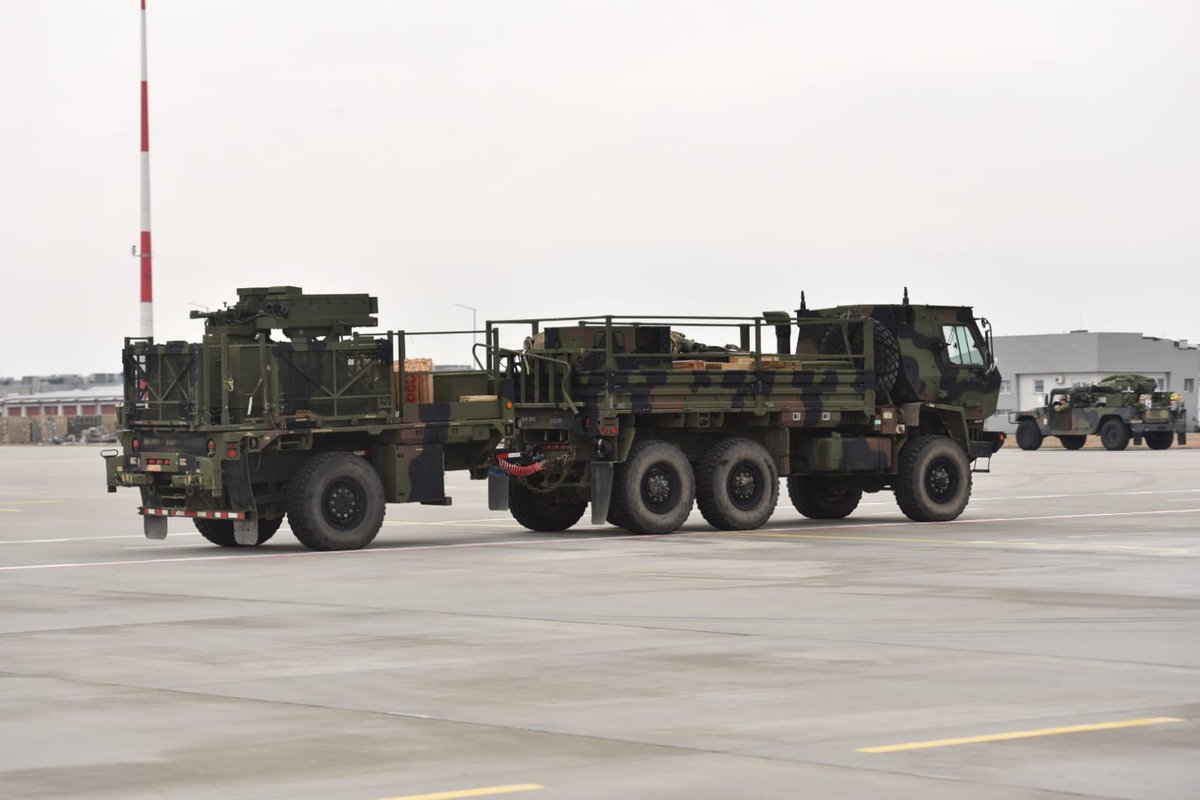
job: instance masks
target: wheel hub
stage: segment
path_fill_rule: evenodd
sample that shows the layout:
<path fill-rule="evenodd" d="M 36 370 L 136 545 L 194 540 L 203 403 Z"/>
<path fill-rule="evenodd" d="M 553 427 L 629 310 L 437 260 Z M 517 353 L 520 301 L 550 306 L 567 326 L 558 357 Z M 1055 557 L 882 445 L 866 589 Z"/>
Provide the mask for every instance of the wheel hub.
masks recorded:
<path fill-rule="evenodd" d="M 754 465 L 747 462 L 741 462 L 731 471 L 727 480 L 727 493 L 734 505 L 741 509 L 746 510 L 754 508 L 757 504 L 762 494 L 763 483 L 761 473 Z"/>
<path fill-rule="evenodd" d="M 333 525 L 340 528 L 350 528 L 356 523 L 363 513 L 365 506 L 365 497 L 361 488 L 356 483 L 346 480 L 339 480 L 331 484 L 326 490 L 322 499 L 322 511 L 327 520 Z"/>
<path fill-rule="evenodd" d="M 955 494 L 958 484 L 958 476 L 953 464 L 946 459 L 940 457 L 932 463 L 926 473 L 925 482 L 925 487 L 931 498 L 938 502 L 944 502 L 950 499 Z"/>
<path fill-rule="evenodd" d="M 650 508 L 656 511 L 664 510 L 670 507 L 676 490 L 676 483 L 671 472 L 661 466 L 652 466 L 646 473 L 642 481 L 641 492 L 643 500 Z"/>

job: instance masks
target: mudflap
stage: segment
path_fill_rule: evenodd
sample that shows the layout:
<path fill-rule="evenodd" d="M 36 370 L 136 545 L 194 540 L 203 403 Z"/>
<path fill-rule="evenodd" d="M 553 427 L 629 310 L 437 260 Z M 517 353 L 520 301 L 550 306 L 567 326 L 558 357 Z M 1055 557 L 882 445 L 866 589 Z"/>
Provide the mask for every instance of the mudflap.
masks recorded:
<path fill-rule="evenodd" d="M 612 462 L 591 462 L 589 470 L 590 474 L 591 504 L 591 524 L 600 525 L 606 524 L 610 504 L 614 473 L 614 466 Z"/>
<path fill-rule="evenodd" d="M 494 467 L 488 470 L 488 509 L 495 511 L 509 510 L 509 476 L 500 469 Z"/>
<path fill-rule="evenodd" d="M 244 453 L 238 461 L 224 461 L 222 465 L 224 482 L 232 510 L 246 512 L 245 519 L 233 521 L 235 540 L 239 545 L 252 546 L 258 544 L 258 530 L 257 509 L 250 478 L 248 458 Z"/>
<path fill-rule="evenodd" d="M 168 519 L 165 517 L 147 515 L 143 517 L 144 533 L 146 538 L 154 540 L 164 540 L 167 536 L 167 527 Z"/>
<path fill-rule="evenodd" d="M 258 544 L 258 523 L 257 519 L 250 519 L 246 520 L 237 520 L 233 521 L 234 533 L 237 544 L 244 546 L 254 546 Z"/>
<path fill-rule="evenodd" d="M 1187 441 L 1187 435 L 1185 431 L 1179 431 L 1177 435 L 1177 440 L 1179 445 L 1182 446 L 1186 445 Z"/>
<path fill-rule="evenodd" d="M 146 538 L 156 540 L 164 540 L 167 535 L 167 518 L 150 515 L 143 515 L 143 530 Z M 143 507 L 150 507 L 158 505 L 158 500 L 151 487 L 143 485 L 139 487 Z"/>

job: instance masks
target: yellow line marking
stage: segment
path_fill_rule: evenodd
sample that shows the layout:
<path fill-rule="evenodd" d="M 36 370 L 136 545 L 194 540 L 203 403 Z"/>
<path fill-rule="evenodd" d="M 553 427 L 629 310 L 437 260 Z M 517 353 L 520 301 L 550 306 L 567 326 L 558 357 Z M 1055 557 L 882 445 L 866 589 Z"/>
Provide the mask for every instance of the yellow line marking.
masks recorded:
<path fill-rule="evenodd" d="M 474 789 L 460 790 L 389 798 L 385 800 L 454 800 L 458 798 L 468 798 L 528 791 L 544 789 L 544 786 L 536 784 L 521 784 L 486 787 Z"/>
<path fill-rule="evenodd" d="M 872 753 L 882 753 L 968 744 L 998 741 L 1123 728 L 1164 724 L 1184 721 L 1180 718 L 1168 717 L 1157 717 L 1072 726 L 1008 732 L 967 737 L 922 741 L 863 748 L 858 748 L 855 752 Z"/>

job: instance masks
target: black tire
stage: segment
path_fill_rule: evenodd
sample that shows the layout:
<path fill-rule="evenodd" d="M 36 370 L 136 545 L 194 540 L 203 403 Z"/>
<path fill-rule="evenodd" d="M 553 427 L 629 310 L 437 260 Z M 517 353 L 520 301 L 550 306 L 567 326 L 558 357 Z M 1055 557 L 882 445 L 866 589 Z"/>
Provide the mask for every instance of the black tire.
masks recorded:
<path fill-rule="evenodd" d="M 897 501 L 903 513 L 911 520 L 923 522 L 948 521 L 957 518 L 965 508 L 969 500 L 972 484 L 970 466 L 966 453 L 950 437 L 939 435 L 925 435 L 909 442 L 901 449 L 899 469 L 895 489 Z"/>
<path fill-rule="evenodd" d="M 821 476 L 790 476 L 787 480 L 788 491 L 792 504 L 801 515 L 811 519 L 841 519 L 847 517 L 857 508 L 863 493 L 860 488 L 846 486 L 833 479 Z"/>
<path fill-rule="evenodd" d="M 1059 440 L 1064 449 L 1071 450 L 1080 450 L 1085 444 L 1087 439 L 1087 435 L 1059 435 Z"/>
<path fill-rule="evenodd" d="M 692 510 L 695 498 L 695 479 L 691 465 L 682 451 L 675 445 L 663 441 L 648 440 L 634 443 L 627 459 L 616 467 L 609 518 L 628 531 L 639 534 L 663 534 L 675 531 L 686 521 Z"/>
<path fill-rule="evenodd" d="M 874 335 L 874 370 L 877 390 L 888 394 L 896 383 L 901 364 L 900 350 L 895 334 L 880 321 L 875 320 L 873 325 Z M 850 320 L 848 324 L 849 329 L 849 349 L 843 334 L 843 329 L 840 323 L 831 327 L 821 340 L 818 348 L 821 354 L 845 354 L 848 350 L 855 353 L 862 353 L 864 349 L 864 326 L 860 320 Z"/>
<path fill-rule="evenodd" d="M 232 520 L 225 520 L 201 518 L 193 518 L 194 525 L 203 537 L 213 544 L 223 547 L 237 547 L 242 546 L 236 540 Z M 258 539 L 254 546 L 260 545 L 267 541 L 276 533 L 282 522 L 282 518 L 270 519 L 258 518 Z"/>
<path fill-rule="evenodd" d="M 367 460 L 349 453 L 328 452 L 313 456 L 294 476 L 288 486 L 286 505 L 289 524 L 297 539 L 309 549 L 324 551 L 359 549 L 369 544 L 376 536 L 382 524 L 386 508 L 382 483 L 376 471 Z"/>
<path fill-rule="evenodd" d="M 1039 449 L 1043 442 L 1044 438 L 1038 427 L 1037 423 L 1032 420 L 1024 420 L 1019 423 L 1016 434 L 1017 443 L 1020 449 L 1030 451 Z"/>
<path fill-rule="evenodd" d="M 1172 446 L 1174 438 L 1174 433 L 1167 431 L 1155 431 L 1153 432 L 1147 432 L 1143 434 L 1144 441 L 1149 448 L 1155 450 L 1165 450 Z"/>
<path fill-rule="evenodd" d="M 696 475 L 696 490 L 697 504 L 705 520 L 718 530 L 751 530 L 759 528 L 771 517 L 778 502 L 778 475 L 772 456 L 759 444 L 746 438 L 726 438 L 711 446 L 700 461 Z"/>
<path fill-rule="evenodd" d="M 1109 418 L 1101 425 L 1099 433 L 1102 443 L 1106 450 L 1115 451 L 1125 450 L 1131 437 L 1131 431 L 1125 422 L 1116 418 Z"/>
<path fill-rule="evenodd" d="M 560 498 L 548 493 L 541 493 L 534 491 L 518 481 L 512 480 L 509 486 L 509 509 L 514 519 L 530 530 L 540 532 L 554 532 L 565 531 L 577 523 L 586 510 L 587 502 L 574 497 Z"/>

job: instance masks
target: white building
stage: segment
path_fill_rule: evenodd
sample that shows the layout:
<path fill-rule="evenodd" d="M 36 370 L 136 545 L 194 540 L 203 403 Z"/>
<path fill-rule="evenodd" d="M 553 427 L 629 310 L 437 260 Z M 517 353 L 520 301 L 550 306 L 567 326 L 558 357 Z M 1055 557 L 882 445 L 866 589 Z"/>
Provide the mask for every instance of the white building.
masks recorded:
<path fill-rule="evenodd" d="M 1116 373 L 1137 373 L 1156 379 L 1160 390 L 1179 393 L 1183 396 L 1191 428 L 1197 429 L 1198 392 L 1197 381 L 1200 377 L 1200 349 L 1186 342 L 1148 337 L 1138 333 L 1080 331 L 1069 333 L 995 337 L 994 346 L 1002 381 L 997 414 L 987 427 L 998 430 L 1012 430 L 1016 427 L 1007 422 L 1008 412 L 1033 408 L 1044 404 L 1044 396 L 1054 388 L 1094 382 Z"/>

